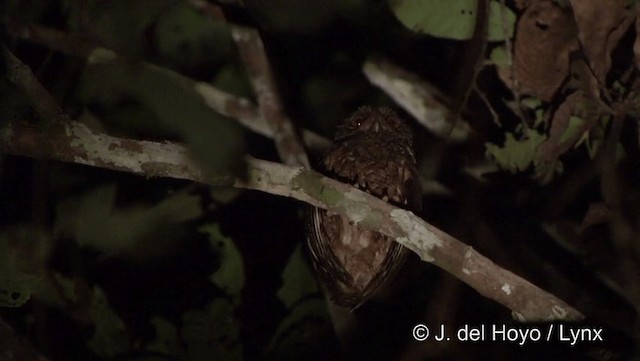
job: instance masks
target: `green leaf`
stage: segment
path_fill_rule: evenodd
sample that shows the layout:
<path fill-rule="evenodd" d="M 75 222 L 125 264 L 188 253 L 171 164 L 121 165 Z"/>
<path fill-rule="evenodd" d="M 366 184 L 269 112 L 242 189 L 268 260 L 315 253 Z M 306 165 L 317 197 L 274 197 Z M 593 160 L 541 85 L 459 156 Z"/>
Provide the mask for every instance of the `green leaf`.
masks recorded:
<path fill-rule="evenodd" d="M 275 355 L 274 359 L 298 359 L 316 345 L 321 344 L 329 344 L 333 333 L 331 321 L 327 312 L 325 300 L 317 298 L 315 299 L 307 299 L 295 306 L 283 321 L 279 324 L 278 328 L 265 349 L 268 354 Z"/>
<path fill-rule="evenodd" d="M 506 47 L 502 45 L 496 47 L 491 50 L 490 55 L 490 63 L 497 66 L 501 68 L 505 68 L 510 65 L 509 64 Z"/>
<path fill-rule="evenodd" d="M 30 300 L 32 294 L 40 285 L 42 281 L 41 277 L 21 272 L 8 272 L 0 270 L 0 307 L 20 307 Z"/>
<path fill-rule="evenodd" d="M 34 297 L 43 304 L 51 307 L 60 308 L 68 307 L 69 304 L 78 304 L 82 302 L 86 302 L 86 297 L 90 292 L 89 286 L 77 279 L 68 278 L 56 272 L 51 272 L 49 277 L 47 278 L 47 282 L 43 282 L 42 286 L 34 293 Z"/>
<path fill-rule="evenodd" d="M 186 312 L 182 318 L 183 325 L 181 329 L 181 336 L 186 344 L 189 356 L 188 359 L 194 361 L 225 360 L 242 360 L 242 352 L 239 341 L 239 325 L 238 321 L 234 316 L 234 308 L 232 304 L 223 299 L 219 298 L 210 303 L 206 310 L 191 310 Z"/>
<path fill-rule="evenodd" d="M 150 322 L 154 328 L 156 337 L 154 341 L 148 344 L 145 349 L 151 351 L 173 356 L 177 359 L 186 359 L 186 354 L 184 349 L 182 348 L 177 329 L 172 323 L 158 316 L 151 318 Z"/>
<path fill-rule="evenodd" d="M 211 187 L 209 194 L 212 200 L 218 204 L 227 204 L 236 199 L 239 195 L 243 193 L 244 190 L 238 188 L 230 187 Z"/>
<path fill-rule="evenodd" d="M 110 112 L 100 115 L 97 125 L 104 124 L 109 134 L 125 138 L 135 138 L 143 134 L 145 138 L 160 139 L 170 139 L 175 137 L 175 133 L 168 129 L 157 126 L 159 122 L 158 117 L 150 110 L 146 107 L 138 103 L 130 102 L 113 107 Z M 86 124 L 90 122 L 93 115 L 89 110 L 85 110 L 78 120 Z"/>
<path fill-rule="evenodd" d="M 123 320 L 111 307 L 103 290 L 97 286 L 90 287 L 82 278 L 69 278 L 56 272 L 51 272 L 36 295 L 40 301 L 49 306 L 58 308 L 67 313 L 72 311 L 72 317 L 81 321 L 86 326 L 93 325 L 93 333 L 86 345 L 102 359 L 111 359 L 130 350 L 132 339 L 131 335 Z"/>
<path fill-rule="evenodd" d="M 489 143 L 485 143 L 486 150 L 485 153 L 487 157 L 494 160 L 500 167 L 513 173 L 524 171 L 533 163 L 536 157 L 536 151 L 539 145 L 543 143 L 546 139 L 546 135 L 541 134 L 533 130 L 525 130 L 522 139 L 516 139 L 513 133 L 507 133 L 504 145 L 500 146 Z"/>
<path fill-rule="evenodd" d="M 390 0 L 390 5 L 392 10 L 401 23 L 413 31 L 428 34 L 432 36 L 458 40 L 467 40 L 472 38 L 476 19 L 477 0 Z M 508 8 L 503 8 L 498 1 L 492 0 L 490 4 L 488 26 L 488 41 L 500 41 L 513 35 L 516 18 L 514 13 Z M 503 16 L 507 24 L 501 23 Z"/>
<path fill-rule="evenodd" d="M 503 7 L 499 1 L 493 0 L 490 2 L 488 31 L 488 41 L 502 41 L 513 37 L 516 20 L 516 14 L 507 7 Z"/>
<path fill-rule="evenodd" d="M 185 2 L 177 2 L 159 16 L 155 22 L 154 33 L 158 51 L 162 57 L 180 65 L 191 67 L 202 64 L 220 64 L 230 57 L 233 47 L 233 43 L 228 25 L 221 21 L 214 21 L 209 17 Z"/>
<path fill-rule="evenodd" d="M 110 359 L 129 350 L 131 341 L 131 337 L 123 321 L 109 305 L 106 296 L 102 290 L 96 286 L 94 286 L 89 310 L 89 314 L 95 326 L 95 332 L 92 338 L 88 342 L 89 348 L 101 357 Z"/>
<path fill-rule="evenodd" d="M 520 104 L 524 107 L 528 108 L 529 109 L 535 110 L 541 107 L 542 103 L 540 99 L 536 97 L 530 96 L 526 97 L 525 97 L 520 100 Z"/>
<path fill-rule="evenodd" d="M 307 352 L 311 350 L 312 345 L 328 343 L 321 339 L 333 334 L 330 320 L 327 311 L 325 302 L 321 295 L 311 268 L 304 260 L 302 246 L 298 245 L 292 254 L 283 272 L 283 284 L 278 293 L 278 297 L 289 308 L 289 313 L 280 323 L 277 330 L 266 348 L 266 353 L 277 359 L 298 359 Z"/>
<path fill-rule="evenodd" d="M 97 1 L 88 1 L 80 2 L 73 0 L 65 0 L 63 5 L 68 27 L 73 32 L 86 32 L 89 24 L 91 28 L 91 35 L 96 41 L 111 49 L 115 49 L 120 53 L 135 58 L 142 58 L 148 47 L 149 28 L 159 15 L 167 11 L 168 6 L 175 2 L 175 0 L 137 1 L 123 0 Z"/>
<path fill-rule="evenodd" d="M 587 149 L 590 159 L 594 159 L 598 151 L 602 145 L 604 140 L 600 139 L 593 139 L 595 140 L 591 140 L 587 141 L 586 145 Z"/>
<path fill-rule="evenodd" d="M 576 116 L 571 116 L 568 123 L 567 127 L 562 134 L 557 144 L 562 144 L 573 139 L 578 139 L 583 138 L 583 136 L 588 135 L 588 129 L 586 132 L 582 127 L 586 121 L 584 119 Z M 576 138 L 578 134 L 582 130 L 584 134 L 579 138 Z M 578 146 L 582 141 L 578 141 L 574 146 Z"/>
<path fill-rule="evenodd" d="M 229 62 L 220 68 L 211 82 L 214 86 L 221 90 L 241 97 L 250 98 L 254 96 L 251 84 L 243 67 L 236 62 Z"/>
<path fill-rule="evenodd" d="M 0 307 L 21 307 L 42 287 L 44 270 L 50 253 L 51 245 L 49 239 L 31 227 L 23 226 L 18 226 L 0 233 Z"/>
<path fill-rule="evenodd" d="M 183 141 L 193 158 L 208 176 L 229 178 L 242 173 L 245 169 L 243 160 L 244 152 L 244 133 L 242 128 L 237 122 L 222 116 L 209 108 L 196 88 L 196 82 L 177 73 L 158 66 L 143 62 L 133 64 L 94 55 L 102 52 L 96 50 L 89 61 L 92 66 L 88 67 L 82 82 L 82 96 L 86 102 L 116 106 L 127 99 L 136 101 L 154 113 L 158 121 L 155 126 L 171 132 Z M 156 129 L 151 133 L 159 133 Z"/>
<path fill-rule="evenodd" d="M 212 281 L 234 300 L 234 303 L 239 303 L 241 294 L 245 279 L 242 256 L 237 248 L 231 239 L 222 235 L 218 224 L 209 224 L 199 228 L 200 231 L 208 234 L 211 247 L 215 249 L 219 256 L 220 262 L 220 267 L 211 277 Z"/>
<path fill-rule="evenodd" d="M 289 308 L 295 303 L 313 294 L 318 294 L 319 290 L 313 272 L 304 260 L 302 252 L 302 246 L 298 245 L 289 260 L 282 274 L 283 284 L 278 293 L 279 299 Z"/>
<path fill-rule="evenodd" d="M 189 194 L 185 191 L 174 192 L 155 205 L 147 206 L 140 205 L 127 208 L 118 208 L 114 205 L 116 193 L 116 184 L 110 184 L 92 190 L 78 197 L 63 201 L 57 207 L 56 232 L 72 235 L 79 244 L 112 254 L 126 254 L 144 257 L 153 254 L 149 251 L 163 250 L 170 245 L 172 240 L 176 241 L 185 222 L 195 219 L 201 216 L 200 196 Z M 155 248 L 140 246 L 151 242 Z M 156 242 L 162 238 L 164 242 Z"/>

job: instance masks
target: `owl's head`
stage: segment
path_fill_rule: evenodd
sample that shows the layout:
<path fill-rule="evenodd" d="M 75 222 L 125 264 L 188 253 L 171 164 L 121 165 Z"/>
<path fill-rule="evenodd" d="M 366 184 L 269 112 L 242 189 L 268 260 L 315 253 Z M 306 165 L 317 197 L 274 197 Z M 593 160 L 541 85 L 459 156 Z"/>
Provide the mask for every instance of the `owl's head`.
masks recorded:
<path fill-rule="evenodd" d="M 380 107 L 376 108 L 368 106 L 362 106 L 348 118 L 343 121 L 338 127 L 335 137 L 335 141 L 345 140 L 354 136 L 366 135 L 369 136 L 377 136 L 402 141 L 410 145 L 412 137 L 411 129 L 394 111 L 386 107 Z"/>

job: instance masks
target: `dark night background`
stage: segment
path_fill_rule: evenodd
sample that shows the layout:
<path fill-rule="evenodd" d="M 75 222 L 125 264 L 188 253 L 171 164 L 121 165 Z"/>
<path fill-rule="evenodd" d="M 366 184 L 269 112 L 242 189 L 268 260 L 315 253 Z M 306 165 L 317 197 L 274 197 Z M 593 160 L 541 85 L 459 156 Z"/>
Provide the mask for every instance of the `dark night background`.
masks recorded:
<path fill-rule="evenodd" d="M 490 63 L 473 76 L 478 38 L 464 41 L 435 37 L 408 30 L 393 13 L 399 1 L 343 0 L 219 1 L 228 21 L 260 30 L 286 112 L 296 126 L 332 138 L 336 124 L 363 104 L 392 106 L 415 130 L 414 146 L 424 187 L 422 218 L 468 244 L 487 257 L 569 303 L 588 316 L 579 326 L 603 328 L 604 342 L 582 342 L 572 347 L 557 341 L 522 345 L 506 342 L 414 342 L 410 332 L 415 324 L 458 326 L 504 324 L 520 327 L 507 309 L 431 265 L 412 257 L 388 292 L 357 310 L 360 326 L 347 357 L 342 352 L 305 254 L 304 204 L 261 192 L 209 186 L 181 180 L 142 177 L 93 167 L 6 154 L 0 155 L 0 307 L 0 317 L 49 360 L 328 360 L 335 359 L 426 360 L 547 359 L 560 360 L 624 360 L 638 358 L 640 290 L 638 124 L 634 106 L 624 116 L 607 122 L 590 113 L 582 117 L 596 120 L 586 130 L 590 145 L 611 142 L 619 152 L 613 163 L 593 155 L 584 143 L 564 149 L 558 157 L 563 169 L 542 180 L 535 162 L 522 169 L 509 169 L 486 150 L 488 142 L 526 158 L 533 152 L 524 141 L 507 149 L 508 136 L 523 136 L 521 121 L 513 108 L 515 96 Z M 170 76 L 150 68 L 150 63 L 257 102 L 226 23 L 212 19 L 187 2 L 171 0 L 137 1 L 2 0 L 3 45 L 25 63 L 71 118 L 88 125 L 91 129 L 124 138 L 183 142 L 202 168 L 210 172 L 237 172 L 243 154 L 278 162 L 273 141 L 241 127 L 237 122 L 205 108 Z M 372 55 L 383 57 L 439 88 L 474 130 L 468 140 L 460 143 L 434 136 L 363 75 L 361 65 Z M 87 60 L 20 37 L 16 29 L 30 24 L 63 31 L 72 40 L 99 44 L 120 54 L 127 60 L 116 64 L 88 64 Z M 612 51 L 612 66 L 603 87 L 617 93 L 606 104 L 613 108 L 631 98 L 637 85 L 633 49 L 636 29 L 632 25 Z M 31 101 L 7 76 L 8 68 L 0 79 L 0 127 L 13 123 L 47 127 L 51 119 L 40 119 Z M 567 79 L 553 97 L 523 111 L 532 128 L 545 136 L 550 133 L 549 119 L 575 89 Z M 506 1 L 520 21 L 525 11 L 521 1 Z M 611 136 L 614 121 L 622 123 L 618 139 Z M 477 84 L 464 105 L 460 104 L 472 83 Z M 487 55 L 503 42 L 488 42 Z M 322 152 L 309 152 L 314 164 Z"/>

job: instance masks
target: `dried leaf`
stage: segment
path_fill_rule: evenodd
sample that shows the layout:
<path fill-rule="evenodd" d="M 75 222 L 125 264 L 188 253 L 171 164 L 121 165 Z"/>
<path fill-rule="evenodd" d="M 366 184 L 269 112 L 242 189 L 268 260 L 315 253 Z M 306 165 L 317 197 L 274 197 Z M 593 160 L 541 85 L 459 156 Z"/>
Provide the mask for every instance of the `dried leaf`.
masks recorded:
<path fill-rule="evenodd" d="M 578 91 L 567 97 L 554 114 L 551 122 L 551 126 L 548 139 L 538 148 L 538 153 L 536 163 L 536 172 L 539 179 L 544 179 L 548 180 L 556 169 L 556 165 L 559 157 L 574 146 L 583 136 L 587 132 L 597 124 L 599 116 L 591 103 L 582 92 Z"/>
<path fill-rule="evenodd" d="M 587 228 L 592 226 L 601 224 L 609 222 L 613 218 L 612 212 L 610 208 L 606 203 L 602 202 L 598 202 L 590 205 L 588 210 L 582 221 L 580 226 L 580 230 L 583 231 Z"/>
<path fill-rule="evenodd" d="M 564 10 L 552 1 L 548 0 L 538 0 L 527 8 L 519 21 L 514 46 L 514 66 L 521 93 L 536 96 L 545 101 L 549 101 L 569 74 L 570 58 L 570 53 L 578 48 L 575 23 L 569 11 Z M 513 82 L 502 76 L 503 81 L 508 80 L 507 85 L 513 89 Z"/>
<path fill-rule="evenodd" d="M 611 65 L 611 53 L 636 17 L 629 0 L 570 0 L 578 30 L 578 37 L 593 72 L 601 84 L 605 84 L 605 79 Z"/>

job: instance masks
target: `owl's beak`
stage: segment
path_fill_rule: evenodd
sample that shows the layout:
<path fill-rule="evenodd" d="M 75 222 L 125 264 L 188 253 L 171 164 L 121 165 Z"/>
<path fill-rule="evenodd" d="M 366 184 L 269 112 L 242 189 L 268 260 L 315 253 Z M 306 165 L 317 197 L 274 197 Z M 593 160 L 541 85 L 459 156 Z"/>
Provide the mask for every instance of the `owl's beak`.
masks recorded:
<path fill-rule="evenodd" d="M 373 129 L 373 131 L 377 133 L 379 130 L 380 126 L 378 122 L 374 122 Z"/>

